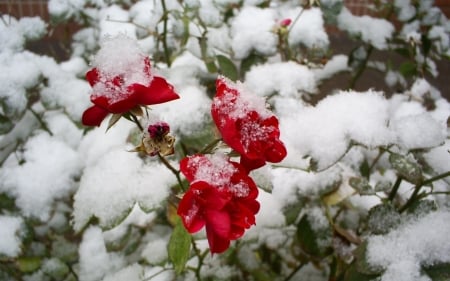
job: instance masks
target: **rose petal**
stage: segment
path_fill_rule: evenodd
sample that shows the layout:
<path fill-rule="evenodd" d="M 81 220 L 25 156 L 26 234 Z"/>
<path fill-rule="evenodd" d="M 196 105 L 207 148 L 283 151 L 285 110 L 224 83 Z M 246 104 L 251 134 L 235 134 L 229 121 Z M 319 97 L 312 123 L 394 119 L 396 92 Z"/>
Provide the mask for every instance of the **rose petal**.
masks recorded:
<path fill-rule="evenodd" d="M 185 227 L 189 233 L 194 233 L 200 230 L 205 224 L 205 222 L 201 208 L 196 200 L 196 195 L 190 190 L 185 193 L 182 199 L 179 204 L 177 212 L 182 219 L 183 223 Z"/>
<path fill-rule="evenodd" d="M 102 108 L 95 105 L 85 110 L 82 116 L 82 121 L 83 125 L 88 126 L 100 126 L 101 122 L 105 119 L 109 112 Z"/>
<path fill-rule="evenodd" d="M 93 69 L 87 72 L 86 74 L 86 78 L 88 81 L 91 87 L 93 87 L 100 79 L 100 74 L 97 68 L 93 68 Z"/>
<path fill-rule="evenodd" d="M 136 96 L 136 102 L 141 105 L 149 105 L 162 103 L 177 99 L 180 97 L 176 94 L 174 90 L 172 85 L 168 84 L 164 78 L 158 77 L 154 77 L 151 83 L 148 87 L 140 84 L 134 84 L 132 89 Z"/>

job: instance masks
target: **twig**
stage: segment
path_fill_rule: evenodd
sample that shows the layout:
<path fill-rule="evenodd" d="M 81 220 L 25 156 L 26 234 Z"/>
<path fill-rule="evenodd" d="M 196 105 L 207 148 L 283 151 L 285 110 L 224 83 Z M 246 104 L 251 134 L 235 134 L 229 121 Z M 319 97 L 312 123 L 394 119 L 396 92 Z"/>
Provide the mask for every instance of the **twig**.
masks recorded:
<path fill-rule="evenodd" d="M 165 166 L 176 176 L 178 183 L 179 184 L 181 189 L 184 191 L 186 190 L 183 185 L 182 182 L 180 175 L 180 171 L 176 169 L 169 163 L 165 157 L 163 157 L 159 152 L 157 153 L 158 157 Z"/>

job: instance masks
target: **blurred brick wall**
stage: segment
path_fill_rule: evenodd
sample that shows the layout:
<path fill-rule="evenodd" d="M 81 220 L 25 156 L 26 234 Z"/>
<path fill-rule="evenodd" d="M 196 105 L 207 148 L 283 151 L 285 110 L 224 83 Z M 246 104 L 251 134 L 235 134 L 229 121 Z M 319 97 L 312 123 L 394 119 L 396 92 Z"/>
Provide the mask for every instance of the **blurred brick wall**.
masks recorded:
<path fill-rule="evenodd" d="M 47 4 L 48 0 L 0 0 L 0 10 L 1 14 L 9 14 L 14 16 L 18 18 L 26 16 L 40 16 L 43 18 L 47 19 L 48 17 Z"/>
<path fill-rule="evenodd" d="M 40 16 L 45 19 L 49 19 L 48 18 L 47 4 L 48 0 L 0 0 L 0 10 L 1 14 L 10 14 L 16 17 L 31 16 Z M 345 5 L 356 15 L 370 14 L 370 9 L 368 8 L 373 1 L 374 0 L 344 0 Z M 444 13 L 450 18 L 450 0 L 435 0 L 435 5 L 441 8 Z"/>

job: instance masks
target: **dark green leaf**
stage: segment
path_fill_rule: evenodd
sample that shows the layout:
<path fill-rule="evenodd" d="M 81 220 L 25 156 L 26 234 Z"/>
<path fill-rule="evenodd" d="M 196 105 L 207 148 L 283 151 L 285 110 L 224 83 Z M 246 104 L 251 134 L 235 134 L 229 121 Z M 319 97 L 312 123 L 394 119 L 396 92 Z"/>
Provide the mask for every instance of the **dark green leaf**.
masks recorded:
<path fill-rule="evenodd" d="M 401 64 L 399 68 L 399 72 L 405 77 L 407 78 L 410 77 L 417 75 L 417 66 L 415 63 L 411 62 L 405 62 Z"/>
<path fill-rule="evenodd" d="M 420 166 L 412 160 L 402 155 L 394 153 L 393 153 L 389 156 L 389 160 L 392 166 L 398 173 L 401 176 L 408 181 L 414 184 L 419 184 L 422 180 L 422 172 Z"/>
<path fill-rule="evenodd" d="M 228 57 L 221 55 L 217 55 L 216 58 L 219 66 L 219 70 L 221 74 L 227 77 L 233 81 L 237 81 L 239 79 L 237 67 L 235 65 Z"/>
<path fill-rule="evenodd" d="M 394 228 L 398 226 L 401 220 L 401 216 L 395 209 L 392 205 L 388 204 L 381 204 L 375 206 L 369 210 L 367 225 L 371 233 L 376 234 L 385 234 Z"/>
<path fill-rule="evenodd" d="M 266 60 L 266 58 L 262 56 L 253 53 L 241 61 L 240 68 L 240 75 L 242 79 L 245 76 L 246 72 L 250 70 L 252 66 L 264 63 Z"/>
<path fill-rule="evenodd" d="M 450 280 L 450 263 L 444 263 L 442 264 L 436 264 L 432 266 L 424 268 L 424 270 L 429 277 L 430 277 L 432 281 L 446 281 Z"/>
<path fill-rule="evenodd" d="M 370 274 L 364 274 L 358 271 L 356 266 L 354 262 L 346 271 L 344 277 L 343 281 L 373 281 L 378 280 L 378 275 Z"/>
<path fill-rule="evenodd" d="M 21 272 L 28 273 L 32 272 L 40 268 L 42 261 L 40 257 L 20 257 L 22 258 L 18 258 L 16 262 L 18 268 Z"/>
<path fill-rule="evenodd" d="M 391 183 L 387 181 L 379 181 L 381 182 L 377 182 L 374 188 L 376 192 L 386 192 L 390 190 L 391 188 Z"/>
<path fill-rule="evenodd" d="M 435 201 L 429 200 L 418 200 L 420 201 L 415 201 L 407 210 L 407 212 L 414 215 L 418 217 L 421 217 L 437 210 L 437 205 Z"/>
<path fill-rule="evenodd" d="M 324 257 L 328 255 L 331 251 L 332 241 L 332 230 L 327 220 L 323 214 L 320 215 L 324 217 L 318 218 L 319 214 L 315 214 L 314 216 L 309 214 L 305 214 L 301 219 L 297 226 L 297 237 L 300 244 L 304 251 L 314 256 L 319 257 Z M 325 220 L 327 223 L 323 223 Z"/>
<path fill-rule="evenodd" d="M 370 176 L 370 168 L 369 164 L 367 160 L 366 160 L 360 165 L 359 169 L 362 176 L 368 179 Z"/>
<path fill-rule="evenodd" d="M 189 257 L 191 241 L 191 237 L 189 233 L 185 229 L 181 220 L 178 218 L 175 225 L 174 229 L 169 241 L 168 250 L 169 259 L 170 259 L 174 266 L 175 272 L 179 275 L 184 269 L 187 261 Z"/>
<path fill-rule="evenodd" d="M 424 34 L 422 34 L 421 39 L 421 43 L 423 54 L 427 57 L 431 49 L 432 45 L 432 41 Z"/>
<path fill-rule="evenodd" d="M 410 53 L 409 49 L 405 48 L 398 48 L 393 50 L 395 51 L 395 52 L 403 56 L 408 58 L 410 57 Z"/>
<path fill-rule="evenodd" d="M 14 124 L 12 122 L 9 118 L 5 116 L 0 114 L 0 135 L 3 134 L 5 134 L 9 132 L 14 128 Z"/>
<path fill-rule="evenodd" d="M 361 195 L 371 195 L 375 194 L 375 191 L 370 185 L 366 178 L 355 177 L 351 177 L 349 180 L 349 185 L 355 189 Z"/>

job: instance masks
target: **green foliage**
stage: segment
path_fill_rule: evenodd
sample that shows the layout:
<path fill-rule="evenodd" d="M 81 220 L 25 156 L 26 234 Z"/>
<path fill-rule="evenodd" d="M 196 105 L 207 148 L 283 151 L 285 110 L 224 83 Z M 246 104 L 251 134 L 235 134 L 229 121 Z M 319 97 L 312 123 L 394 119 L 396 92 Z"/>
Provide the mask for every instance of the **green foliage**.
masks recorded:
<path fill-rule="evenodd" d="M 176 222 L 175 226 L 169 241 L 168 250 L 169 259 L 173 263 L 175 271 L 179 274 L 184 271 L 186 263 L 190 255 L 191 237 L 184 227 L 180 218 Z"/>
<path fill-rule="evenodd" d="M 401 176 L 408 181 L 412 183 L 417 184 L 421 182 L 423 178 L 421 169 L 419 165 L 408 157 L 395 153 L 390 153 L 389 160 L 392 166 L 398 173 Z"/>
<path fill-rule="evenodd" d="M 323 258 L 331 253 L 332 233 L 332 229 L 325 217 L 324 214 L 315 215 L 305 214 L 297 225 L 297 238 L 303 250 L 314 257 Z M 317 220 L 321 221 L 319 224 Z"/>

